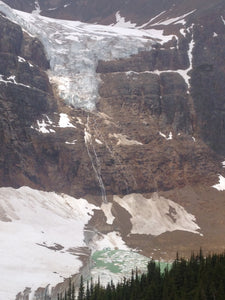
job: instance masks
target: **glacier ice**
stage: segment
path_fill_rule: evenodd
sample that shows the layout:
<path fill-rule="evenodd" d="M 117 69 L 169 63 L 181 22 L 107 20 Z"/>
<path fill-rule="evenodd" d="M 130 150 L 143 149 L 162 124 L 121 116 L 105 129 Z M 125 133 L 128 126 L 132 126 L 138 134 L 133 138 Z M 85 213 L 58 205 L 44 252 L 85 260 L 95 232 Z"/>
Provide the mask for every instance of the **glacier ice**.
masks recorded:
<path fill-rule="evenodd" d="M 9 19 L 18 24 L 25 30 L 32 35 L 40 39 L 44 46 L 49 60 L 51 69 L 49 72 L 50 80 L 57 88 L 60 96 L 69 104 L 77 108 L 81 108 L 89 110 L 93 110 L 98 100 L 98 87 L 100 80 L 96 72 L 98 60 L 110 60 L 118 58 L 124 58 L 137 53 L 142 50 L 149 50 L 154 42 L 151 31 L 134 28 L 123 28 L 116 26 L 108 26 L 88 24 L 75 21 L 69 21 L 53 19 L 41 16 L 37 12 L 30 14 L 12 9 L 0 0 L 0 11 L 4 12 Z"/>

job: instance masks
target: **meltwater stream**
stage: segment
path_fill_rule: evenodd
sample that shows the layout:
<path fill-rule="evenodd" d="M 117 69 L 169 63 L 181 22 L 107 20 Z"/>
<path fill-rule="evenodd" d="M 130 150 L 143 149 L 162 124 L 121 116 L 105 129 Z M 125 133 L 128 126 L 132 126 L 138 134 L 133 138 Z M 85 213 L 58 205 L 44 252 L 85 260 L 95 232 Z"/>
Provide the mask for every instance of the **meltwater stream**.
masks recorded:
<path fill-rule="evenodd" d="M 84 131 L 84 138 L 85 144 L 87 151 L 89 157 L 94 171 L 99 184 L 102 199 L 103 203 L 107 203 L 108 202 L 107 199 L 106 192 L 102 177 L 101 170 L 101 164 L 96 152 L 94 145 L 92 141 L 92 137 L 90 133 L 88 132 L 89 128 L 89 116 L 88 116 L 85 130 Z"/>

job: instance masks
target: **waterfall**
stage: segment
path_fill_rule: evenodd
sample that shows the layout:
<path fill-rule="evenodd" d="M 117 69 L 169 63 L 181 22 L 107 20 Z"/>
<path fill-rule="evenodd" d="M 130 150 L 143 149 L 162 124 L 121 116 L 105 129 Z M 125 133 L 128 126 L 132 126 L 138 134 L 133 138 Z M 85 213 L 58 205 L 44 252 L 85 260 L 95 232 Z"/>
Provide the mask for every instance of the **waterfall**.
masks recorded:
<path fill-rule="evenodd" d="M 86 126 L 84 130 L 84 139 L 87 151 L 89 157 L 94 171 L 97 179 L 98 179 L 99 186 L 101 191 L 102 200 L 104 203 L 108 203 L 107 199 L 106 192 L 102 177 L 101 172 L 101 164 L 96 152 L 95 149 L 94 145 L 92 141 L 92 137 L 90 133 L 88 132 L 89 126 L 89 117 L 88 115 Z M 92 154 L 91 152 L 92 149 Z"/>

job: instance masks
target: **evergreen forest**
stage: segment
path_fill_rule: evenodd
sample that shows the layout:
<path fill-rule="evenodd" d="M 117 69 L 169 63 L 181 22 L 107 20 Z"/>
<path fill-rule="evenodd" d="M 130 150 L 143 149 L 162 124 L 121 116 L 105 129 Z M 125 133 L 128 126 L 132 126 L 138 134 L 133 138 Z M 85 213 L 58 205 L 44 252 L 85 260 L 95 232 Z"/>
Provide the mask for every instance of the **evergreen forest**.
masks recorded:
<path fill-rule="evenodd" d="M 201 250 L 197 255 L 192 255 L 189 260 L 177 257 L 173 264 L 162 272 L 159 263 L 152 260 L 148 264 L 146 274 L 139 275 L 137 271 L 132 271 L 130 278 L 124 278 L 123 281 L 115 285 L 112 281 L 105 287 L 101 286 L 100 280 L 94 285 L 92 281 L 84 285 L 83 278 L 81 278 L 78 296 L 76 298 L 74 286 L 70 283 L 69 288 L 64 295 L 58 295 L 58 300 L 139 300 L 220 300 L 225 300 L 225 253 L 221 254 L 215 254 L 204 257 Z"/>

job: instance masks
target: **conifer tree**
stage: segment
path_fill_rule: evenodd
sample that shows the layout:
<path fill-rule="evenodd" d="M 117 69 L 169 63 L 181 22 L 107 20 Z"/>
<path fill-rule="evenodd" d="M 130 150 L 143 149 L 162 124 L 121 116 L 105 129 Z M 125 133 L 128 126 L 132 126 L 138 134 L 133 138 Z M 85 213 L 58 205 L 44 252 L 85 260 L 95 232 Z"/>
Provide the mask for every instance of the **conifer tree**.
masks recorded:
<path fill-rule="evenodd" d="M 160 273 L 160 266 L 153 261 L 149 262 L 146 274 L 138 275 L 137 268 L 135 273 L 132 271 L 130 278 L 125 278 L 115 286 L 112 281 L 105 288 L 100 285 L 100 280 L 98 277 L 98 283 L 94 285 L 92 279 L 91 280 L 90 288 L 88 282 L 85 293 L 84 288 L 83 277 L 81 277 L 78 300 L 187 300 L 191 299 L 196 300 L 215 300 L 225 300 L 225 253 L 218 255 L 213 254 L 204 258 L 201 248 L 197 255 L 192 254 L 190 260 L 186 260 L 178 256 L 170 268 L 165 268 L 164 272 Z M 69 281 L 69 287 L 63 299 L 61 295 L 57 295 L 57 300 L 74 300 L 74 286 Z"/>
<path fill-rule="evenodd" d="M 71 300 L 75 300 L 75 287 L 73 282 L 72 287 L 71 296 Z"/>
<path fill-rule="evenodd" d="M 87 281 L 86 292 L 86 298 L 84 299 L 89 300 L 90 300 L 91 295 L 89 287 L 89 281 Z"/>
<path fill-rule="evenodd" d="M 80 283 L 79 292 L 78 296 L 78 300 L 84 300 L 85 299 L 84 296 L 84 289 L 83 276 L 81 276 Z"/>

